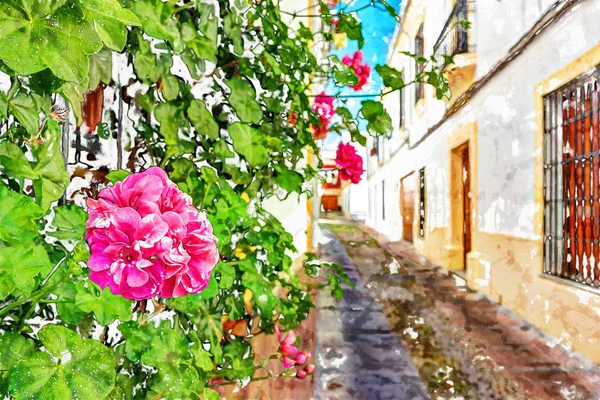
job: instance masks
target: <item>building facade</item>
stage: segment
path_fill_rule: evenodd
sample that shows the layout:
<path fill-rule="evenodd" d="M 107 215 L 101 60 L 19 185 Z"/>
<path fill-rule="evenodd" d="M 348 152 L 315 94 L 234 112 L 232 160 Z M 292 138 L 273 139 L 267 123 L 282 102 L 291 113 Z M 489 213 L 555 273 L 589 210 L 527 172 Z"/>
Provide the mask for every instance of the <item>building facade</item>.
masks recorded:
<path fill-rule="evenodd" d="M 444 0 L 408 0 L 402 6 L 402 20 L 390 50 L 388 64 L 403 72 L 405 81 L 411 81 L 418 71 L 413 59 L 401 54 L 404 50 L 427 57 L 454 54 L 454 63 L 446 68 L 453 95 L 450 100 L 438 100 L 430 85 L 411 85 L 384 98 L 387 110 L 393 118 L 393 130 L 387 138 L 370 141 L 367 166 L 368 202 L 365 223 L 395 240 L 410 240 L 418 251 L 437 264 L 464 277 L 469 285 L 519 314 L 545 332 L 596 362 L 600 362 L 600 198 L 598 118 L 598 67 L 600 63 L 600 31 L 595 23 L 600 17 L 600 0 L 479 0 Z M 470 28 L 465 30 L 459 21 L 470 21 Z"/>

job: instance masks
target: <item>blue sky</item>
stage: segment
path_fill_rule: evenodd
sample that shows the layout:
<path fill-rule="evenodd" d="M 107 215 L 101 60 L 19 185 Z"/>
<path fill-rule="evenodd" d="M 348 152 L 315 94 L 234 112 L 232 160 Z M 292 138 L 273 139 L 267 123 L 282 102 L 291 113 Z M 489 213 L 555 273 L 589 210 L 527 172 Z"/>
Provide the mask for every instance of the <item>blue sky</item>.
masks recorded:
<path fill-rule="evenodd" d="M 375 70 L 375 66 L 379 64 L 385 64 L 387 57 L 390 42 L 394 33 L 396 22 L 380 5 L 376 7 L 369 7 L 358 12 L 358 17 L 362 23 L 363 36 L 365 41 L 363 48 L 364 59 L 369 63 L 372 69 L 371 77 L 369 83 L 363 87 L 363 90 L 356 92 L 352 89 L 347 87 L 343 88 L 336 87 L 331 80 L 326 87 L 326 93 L 333 94 L 340 92 L 343 94 L 363 94 L 376 93 L 380 90 L 382 82 L 380 77 Z M 337 55 L 341 60 L 343 56 L 347 54 L 352 55 L 358 48 L 358 42 L 349 40 L 347 46 L 341 49 L 332 51 L 332 55 Z M 358 0 L 349 4 L 340 2 L 338 8 L 342 8 L 346 7 L 347 10 L 357 9 L 364 5 L 368 4 L 371 0 Z M 360 108 L 360 102 L 365 99 L 358 98 L 348 100 L 347 106 L 356 116 Z M 339 135 L 331 133 L 323 143 L 325 147 L 336 145 L 340 140 Z M 401 0 L 387 0 L 391 5 L 395 6 L 396 11 L 398 11 Z M 361 123 L 361 129 L 364 129 L 364 120 Z M 337 100 L 338 104 L 342 100 Z"/>

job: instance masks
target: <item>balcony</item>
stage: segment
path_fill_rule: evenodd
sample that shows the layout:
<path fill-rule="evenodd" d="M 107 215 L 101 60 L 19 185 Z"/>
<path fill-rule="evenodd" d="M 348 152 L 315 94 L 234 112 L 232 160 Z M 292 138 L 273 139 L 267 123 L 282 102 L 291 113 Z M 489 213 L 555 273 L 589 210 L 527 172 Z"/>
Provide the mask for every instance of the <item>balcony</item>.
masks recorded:
<path fill-rule="evenodd" d="M 475 7 L 475 0 L 457 0 L 434 46 L 434 56 L 438 57 L 447 56 L 452 56 L 454 63 L 445 65 L 447 76 L 452 93 L 452 99 L 459 97 L 473 82 L 476 64 L 475 49 L 475 44 L 473 38 L 472 24 Z"/>

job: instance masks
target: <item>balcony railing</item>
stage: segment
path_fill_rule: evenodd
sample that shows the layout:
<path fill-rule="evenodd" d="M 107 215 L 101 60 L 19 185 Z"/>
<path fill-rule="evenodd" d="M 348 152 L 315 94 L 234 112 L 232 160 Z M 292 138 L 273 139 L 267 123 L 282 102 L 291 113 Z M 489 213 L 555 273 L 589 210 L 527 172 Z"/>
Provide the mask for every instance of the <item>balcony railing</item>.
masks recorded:
<path fill-rule="evenodd" d="M 471 14 L 473 10 L 474 0 L 457 0 L 450 15 L 444 26 L 440 35 L 434 46 L 434 55 L 439 56 L 445 55 L 452 56 L 459 54 L 470 53 L 474 52 L 474 44 L 469 29 L 465 28 L 465 23 L 471 21 Z"/>

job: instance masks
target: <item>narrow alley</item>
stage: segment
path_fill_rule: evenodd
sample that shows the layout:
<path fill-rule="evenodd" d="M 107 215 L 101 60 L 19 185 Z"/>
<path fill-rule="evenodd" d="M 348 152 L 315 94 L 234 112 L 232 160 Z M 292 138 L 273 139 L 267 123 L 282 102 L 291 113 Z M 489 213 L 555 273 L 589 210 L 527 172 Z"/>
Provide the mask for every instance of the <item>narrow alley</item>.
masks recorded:
<path fill-rule="evenodd" d="M 338 303 L 326 293 L 321 293 L 317 299 L 317 374 L 315 378 L 314 397 L 321 399 L 420 399 L 433 398 L 456 399 L 600 399 L 600 371 L 596 365 L 579 355 L 568 351 L 518 316 L 467 287 L 462 278 L 437 267 L 415 253 L 408 242 L 392 242 L 368 229 L 346 221 L 322 220 L 320 227 L 319 254 L 323 259 L 341 264 L 355 284 L 355 288 L 346 288 L 343 299 Z"/>

